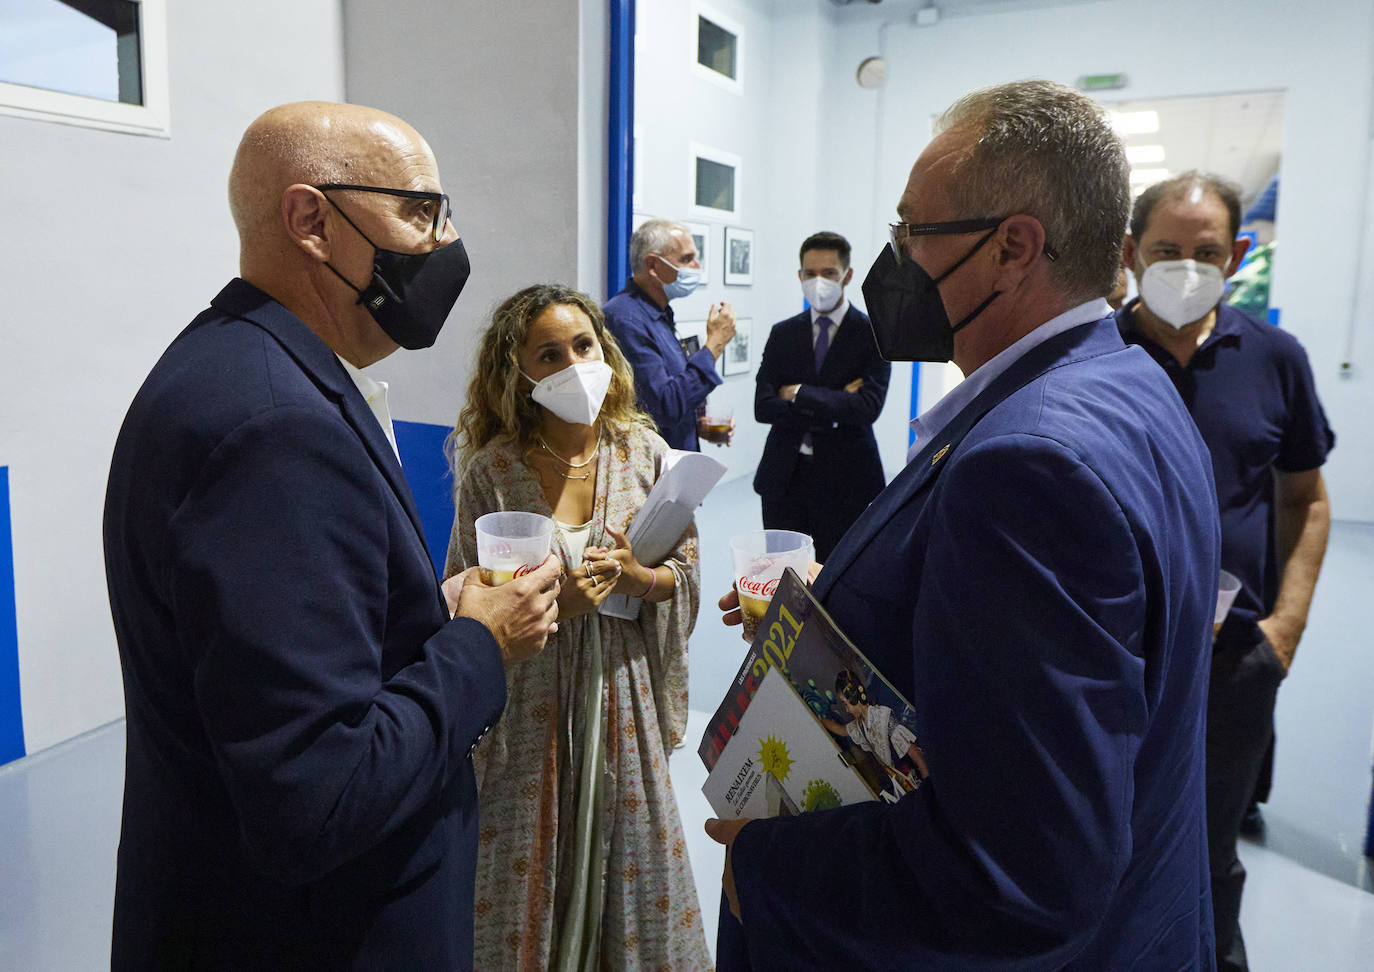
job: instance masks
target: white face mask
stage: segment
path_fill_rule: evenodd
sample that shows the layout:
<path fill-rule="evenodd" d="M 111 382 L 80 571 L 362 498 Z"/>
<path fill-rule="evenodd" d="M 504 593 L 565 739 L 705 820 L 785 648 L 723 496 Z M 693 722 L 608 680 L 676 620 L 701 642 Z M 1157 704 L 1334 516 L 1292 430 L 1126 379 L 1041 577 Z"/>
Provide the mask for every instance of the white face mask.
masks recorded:
<path fill-rule="evenodd" d="M 1175 328 L 1181 328 L 1206 316 L 1222 299 L 1225 283 L 1221 270 L 1212 264 L 1188 260 L 1160 260 L 1149 265 L 1139 279 L 1139 287 L 1142 300 L 1152 313 Z"/>
<path fill-rule="evenodd" d="M 570 423 L 590 426 L 596 421 L 613 375 L 612 369 L 602 360 L 575 363 L 537 382 L 520 370 L 521 375 L 534 384 L 531 396 L 533 400 L 560 418 Z"/>
<path fill-rule="evenodd" d="M 839 304 L 842 298 L 843 288 L 840 283 L 821 276 L 803 279 L 801 286 L 805 297 L 809 305 L 819 312 L 826 313 L 835 309 Z"/>

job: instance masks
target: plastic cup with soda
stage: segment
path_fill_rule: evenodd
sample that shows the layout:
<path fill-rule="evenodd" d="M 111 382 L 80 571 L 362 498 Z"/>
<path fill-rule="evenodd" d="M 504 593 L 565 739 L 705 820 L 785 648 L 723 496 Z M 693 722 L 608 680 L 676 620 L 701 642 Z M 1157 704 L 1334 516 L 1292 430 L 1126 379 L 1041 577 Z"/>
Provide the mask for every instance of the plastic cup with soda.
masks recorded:
<path fill-rule="evenodd" d="M 815 557 L 814 544 L 811 537 L 803 533 L 784 530 L 761 530 L 737 535 L 730 540 L 734 566 L 735 588 L 739 599 L 745 639 L 752 642 L 784 571 L 790 567 L 805 579 Z"/>
<path fill-rule="evenodd" d="M 487 513 L 476 520 L 475 527 L 478 551 L 478 565 L 483 582 L 490 586 L 499 586 L 538 568 L 549 555 L 554 524 L 551 518 L 535 513 L 511 511 Z"/>
<path fill-rule="evenodd" d="M 733 407 L 723 403 L 713 402 L 709 397 L 705 405 L 704 424 L 704 433 L 713 439 L 723 439 L 725 435 L 729 433 L 733 417 Z"/>

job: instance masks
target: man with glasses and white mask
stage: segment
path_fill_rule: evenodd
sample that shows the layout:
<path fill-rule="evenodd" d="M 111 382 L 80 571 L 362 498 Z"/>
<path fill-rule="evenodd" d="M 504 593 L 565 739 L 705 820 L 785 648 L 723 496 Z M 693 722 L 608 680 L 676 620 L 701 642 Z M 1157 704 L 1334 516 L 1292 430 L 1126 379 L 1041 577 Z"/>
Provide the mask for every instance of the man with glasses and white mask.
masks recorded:
<path fill-rule="evenodd" d="M 692 235 L 681 223 L 651 218 L 636 230 L 630 239 L 631 281 L 602 307 L 606 322 L 633 369 L 638 400 L 671 448 L 697 451 L 699 439 L 728 445 L 733 435 L 733 420 L 728 431 L 717 433 L 708 430 L 700 412 L 710 392 L 723 381 L 715 364 L 736 332 L 733 308 L 726 301 L 708 308 L 705 346 L 689 354 L 677 338 L 671 301 L 691 295 L 699 284 L 701 268 Z"/>
<path fill-rule="evenodd" d="M 113 453 L 103 520 L 107 579 L 123 673 L 127 716 L 127 766 L 113 918 L 112 969 L 451 969 L 471 966 L 478 807 L 471 753 L 505 707 L 505 666 L 538 653 L 557 624 L 558 558 L 498 589 L 485 586 L 474 570 L 439 585 L 395 447 L 384 385 L 360 371 L 396 351 L 431 346 L 469 276 L 468 257 L 452 223 L 430 146 L 404 120 L 361 106 L 308 102 L 272 108 L 247 128 L 232 168 L 228 197 L 241 241 L 240 272 L 164 352 L 130 406 Z"/>
<path fill-rule="evenodd" d="M 841 234 L 820 231 L 801 243 L 798 277 L 809 308 L 771 328 L 756 378 L 755 419 L 771 426 L 753 484 L 761 499 L 764 528 L 794 530 L 813 536 L 817 558 L 823 563 L 842 535 L 884 486 L 885 478 L 872 426 L 883 408 L 891 367 L 878 352 L 867 315 L 849 303 L 844 290 L 853 277 L 849 243 Z"/>
<path fill-rule="evenodd" d="M 1238 189 L 1216 176 L 1191 171 L 1147 188 L 1135 201 L 1122 261 L 1136 276 L 1141 297 L 1116 313 L 1122 338 L 1145 349 L 1172 381 L 1210 449 L 1221 521 L 1222 568 L 1241 579 L 1241 589 L 1215 640 L 1209 687 L 1207 742 L 1207 809 L 1218 968 L 1238 971 L 1248 967 L 1239 918 L 1245 871 L 1237 855 L 1237 835 L 1273 738 L 1273 715 L 1279 683 L 1286 677 L 1304 628 L 1329 535 L 1330 509 L 1320 469 L 1335 441 L 1321 406 L 1307 357 L 1297 340 L 1280 328 L 1253 320 L 1222 301 L 1225 280 L 1239 268 L 1250 241 L 1238 237 L 1241 209 Z"/>
<path fill-rule="evenodd" d="M 1209 456 L 1178 395 L 1146 354 L 1123 343 L 1108 309 L 1130 197 L 1125 152 L 1096 103 L 1063 85 L 1031 80 L 974 92 L 953 105 L 912 170 L 891 236 L 862 286 L 879 349 L 889 360 L 955 361 L 967 378 L 917 421 L 912 458 L 841 540 L 814 582 L 814 591 L 838 624 L 914 707 L 930 779 L 894 804 L 873 802 L 767 821 L 708 821 L 708 833 L 729 845 L 717 968 L 784 967 L 1103 969 L 1209 967 L 1213 961 L 1204 829 L 1203 722 L 1220 544 Z M 846 881 L 816 863 L 818 854 L 842 863 Z"/>

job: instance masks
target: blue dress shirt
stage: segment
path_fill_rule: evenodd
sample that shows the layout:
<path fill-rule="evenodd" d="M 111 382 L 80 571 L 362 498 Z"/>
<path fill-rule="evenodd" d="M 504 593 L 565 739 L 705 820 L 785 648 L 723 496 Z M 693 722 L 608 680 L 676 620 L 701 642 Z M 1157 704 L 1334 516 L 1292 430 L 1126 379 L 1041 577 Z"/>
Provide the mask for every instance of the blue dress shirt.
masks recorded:
<path fill-rule="evenodd" d="M 697 410 L 715 386 L 723 381 L 716 370 L 714 355 L 704 347 L 687 357 L 676 337 L 671 307 L 660 308 L 646 292 L 631 280 L 624 289 L 609 300 L 603 308 L 607 325 L 633 368 L 639 404 L 654 420 L 662 437 L 674 449 L 698 451 Z"/>

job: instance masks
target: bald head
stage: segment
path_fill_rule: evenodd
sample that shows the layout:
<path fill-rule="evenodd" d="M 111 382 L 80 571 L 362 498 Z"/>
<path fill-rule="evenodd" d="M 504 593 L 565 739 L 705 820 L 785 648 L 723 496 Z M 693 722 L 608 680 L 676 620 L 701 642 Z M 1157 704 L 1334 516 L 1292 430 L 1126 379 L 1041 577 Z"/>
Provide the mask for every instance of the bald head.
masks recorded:
<path fill-rule="evenodd" d="M 385 112 L 363 106 L 325 102 L 295 102 L 268 110 L 249 126 L 240 142 L 229 180 L 230 207 L 245 253 L 287 242 L 281 214 L 283 192 L 290 186 L 342 183 L 408 187 L 425 161 L 433 171 L 433 156 L 426 142 L 407 122 Z"/>
<path fill-rule="evenodd" d="M 229 180 L 229 202 L 240 237 L 240 275 L 291 311 L 336 352 L 360 368 L 390 354 L 397 347 L 357 298 L 372 279 L 378 250 L 420 253 L 435 248 L 434 201 L 344 187 L 377 187 L 435 193 L 441 190 L 437 165 L 428 144 L 407 122 L 384 112 L 360 106 L 322 102 L 298 102 L 271 109 L 250 124 L 238 148 Z M 445 240 L 457 238 L 451 223 L 446 224 Z M 320 191 L 319 185 L 342 184 L 338 190 Z"/>

